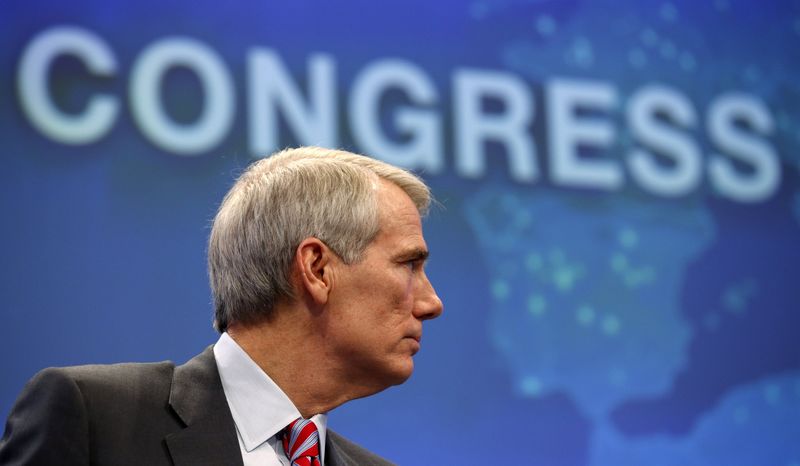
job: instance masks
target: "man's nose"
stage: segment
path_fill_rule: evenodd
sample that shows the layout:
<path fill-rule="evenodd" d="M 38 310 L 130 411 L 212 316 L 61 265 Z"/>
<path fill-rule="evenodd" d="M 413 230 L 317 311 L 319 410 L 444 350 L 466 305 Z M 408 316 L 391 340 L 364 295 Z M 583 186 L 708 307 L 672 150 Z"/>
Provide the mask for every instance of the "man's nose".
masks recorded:
<path fill-rule="evenodd" d="M 422 280 L 422 285 L 420 288 L 414 308 L 414 315 L 420 320 L 426 320 L 433 319 L 440 316 L 443 311 L 443 304 L 426 275 L 423 275 Z"/>

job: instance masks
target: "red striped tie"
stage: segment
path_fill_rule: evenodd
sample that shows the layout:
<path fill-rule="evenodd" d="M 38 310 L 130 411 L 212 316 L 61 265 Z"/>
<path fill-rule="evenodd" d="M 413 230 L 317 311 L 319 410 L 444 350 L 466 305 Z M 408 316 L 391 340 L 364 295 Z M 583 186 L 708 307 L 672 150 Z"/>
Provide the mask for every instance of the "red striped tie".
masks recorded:
<path fill-rule="evenodd" d="M 312 421 L 301 418 L 298 418 L 286 427 L 283 432 L 283 436 L 282 440 L 285 452 L 290 461 L 292 466 L 321 466 L 319 447 L 319 434 L 316 426 Z"/>

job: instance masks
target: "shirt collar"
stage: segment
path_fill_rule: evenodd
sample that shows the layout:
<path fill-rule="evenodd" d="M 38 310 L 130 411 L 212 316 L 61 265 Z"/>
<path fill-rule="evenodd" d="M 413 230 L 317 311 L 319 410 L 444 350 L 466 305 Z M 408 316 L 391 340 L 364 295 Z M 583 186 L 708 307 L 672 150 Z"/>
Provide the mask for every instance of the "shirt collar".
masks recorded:
<path fill-rule="evenodd" d="M 213 349 L 223 388 L 235 423 L 247 452 L 251 451 L 277 434 L 291 422 L 301 416 L 300 412 L 289 398 L 278 386 L 227 333 L 223 332 Z M 318 414 L 310 418 L 318 428 L 320 441 L 320 451 L 325 452 L 327 414 Z"/>

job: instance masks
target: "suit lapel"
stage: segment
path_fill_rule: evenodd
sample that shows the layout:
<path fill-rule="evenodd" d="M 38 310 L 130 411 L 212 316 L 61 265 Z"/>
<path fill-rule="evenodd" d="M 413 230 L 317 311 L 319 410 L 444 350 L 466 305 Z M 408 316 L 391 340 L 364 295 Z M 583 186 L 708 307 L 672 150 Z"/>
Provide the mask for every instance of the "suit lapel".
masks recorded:
<path fill-rule="evenodd" d="M 325 453 L 325 466 L 356 466 L 358 465 L 341 447 L 339 440 L 340 436 L 328 428 L 327 435 Z"/>
<path fill-rule="evenodd" d="M 185 364 L 176 368 L 174 372 L 169 402 L 175 412 L 187 426 L 182 431 L 168 435 L 165 440 L 170 454 L 176 466 L 191 465 L 243 465 L 234 422 L 224 394 L 211 346 L 205 351 Z"/>

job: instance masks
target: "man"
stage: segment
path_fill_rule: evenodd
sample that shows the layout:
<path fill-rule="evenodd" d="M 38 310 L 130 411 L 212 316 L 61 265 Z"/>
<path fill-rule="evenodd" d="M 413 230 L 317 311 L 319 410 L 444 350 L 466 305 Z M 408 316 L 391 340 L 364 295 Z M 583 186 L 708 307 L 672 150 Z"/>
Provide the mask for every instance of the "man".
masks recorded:
<path fill-rule="evenodd" d="M 390 463 L 326 429 L 326 413 L 349 400 L 368 396 L 405 381 L 413 370 L 413 357 L 420 348 L 423 321 L 439 316 L 443 308 L 423 269 L 428 254 L 420 223 L 430 203 L 429 189 L 415 175 L 379 161 L 342 151 L 311 148 L 284 151 L 251 165 L 227 194 L 216 216 L 209 242 L 209 271 L 215 306 L 215 327 L 222 333 L 217 343 L 184 365 L 176 367 L 171 362 L 45 369 L 29 382 L 10 415 L 0 449 L 0 464 L 226 465 L 382 465 Z"/>

